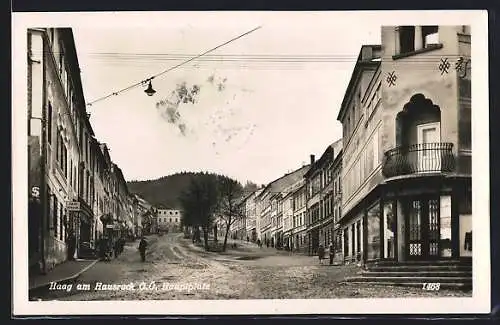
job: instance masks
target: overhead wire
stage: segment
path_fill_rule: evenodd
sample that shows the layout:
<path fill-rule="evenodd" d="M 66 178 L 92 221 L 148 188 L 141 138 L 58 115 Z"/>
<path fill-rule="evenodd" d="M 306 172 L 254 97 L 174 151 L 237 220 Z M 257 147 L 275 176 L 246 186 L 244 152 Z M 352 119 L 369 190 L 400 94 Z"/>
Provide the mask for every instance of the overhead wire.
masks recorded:
<path fill-rule="evenodd" d="M 99 98 L 95 100 L 88 103 L 87 105 L 90 106 L 99 101 L 101 101 L 110 97 L 131 89 L 139 85 L 149 82 L 155 78 L 160 76 L 173 70 L 194 60 L 218 49 L 245 36 L 261 28 L 261 26 L 259 26 L 238 36 L 217 46 L 206 51 L 200 54 L 186 60 L 181 63 L 167 69 L 150 77 L 133 84 L 118 91 L 116 91 L 108 95 Z"/>

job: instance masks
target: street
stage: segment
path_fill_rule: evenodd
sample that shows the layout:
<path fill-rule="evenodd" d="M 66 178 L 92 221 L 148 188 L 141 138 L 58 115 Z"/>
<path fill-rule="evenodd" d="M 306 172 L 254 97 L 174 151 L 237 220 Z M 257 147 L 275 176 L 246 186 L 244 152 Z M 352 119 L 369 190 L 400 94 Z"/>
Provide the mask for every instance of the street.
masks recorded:
<path fill-rule="evenodd" d="M 141 262 L 137 247 L 139 242 L 127 243 L 122 254 L 117 258 L 109 262 L 99 262 L 79 277 L 74 283 L 58 286 L 54 284 L 53 289 L 34 299 L 49 300 L 129 300 L 214 299 L 262 299 L 339 298 L 416 297 L 470 296 L 471 292 L 441 290 L 437 291 L 424 291 L 420 288 L 411 288 L 376 285 L 345 284 L 341 281 L 347 276 L 355 274 L 360 269 L 355 265 L 345 265 L 341 266 L 319 265 L 316 257 L 296 255 L 270 248 L 258 248 L 255 244 L 239 242 L 236 249 L 229 248 L 225 253 L 206 252 L 178 233 L 170 233 L 162 236 L 153 235 L 148 237 L 149 246 L 145 264 Z"/>

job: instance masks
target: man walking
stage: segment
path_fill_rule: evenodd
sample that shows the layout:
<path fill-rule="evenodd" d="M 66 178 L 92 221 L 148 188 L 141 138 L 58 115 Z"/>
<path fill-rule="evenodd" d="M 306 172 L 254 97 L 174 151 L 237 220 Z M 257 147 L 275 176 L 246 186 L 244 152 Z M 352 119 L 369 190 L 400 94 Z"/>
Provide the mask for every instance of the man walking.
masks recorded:
<path fill-rule="evenodd" d="M 142 236 L 141 239 L 140 243 L 138 248 L 140 252 L 141 260 L 143 262 L 145 262 L 146 253 L 147 245 L 148 245 L 147 241 L 146 241 L 144 236 Z"/>
<path fill-rule="evenodd" d="M 329 264 L 331 265 L 333 264 L 334 254 L 334 247 L 333 242 L 331 242 L 329 248 Z"/>

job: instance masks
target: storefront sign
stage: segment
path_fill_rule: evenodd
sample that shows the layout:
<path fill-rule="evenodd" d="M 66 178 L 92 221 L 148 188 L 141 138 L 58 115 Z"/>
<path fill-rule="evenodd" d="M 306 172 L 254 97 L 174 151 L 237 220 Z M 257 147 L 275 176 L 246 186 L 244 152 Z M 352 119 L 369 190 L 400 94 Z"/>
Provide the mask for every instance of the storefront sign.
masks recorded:
<path fill-rule="evenodd" d="M 80 202 L 76 201 L 67 201 L 66 203 L 66 207 L 68 211 L 80 211 L 81 205 L 80 207 Z"/>

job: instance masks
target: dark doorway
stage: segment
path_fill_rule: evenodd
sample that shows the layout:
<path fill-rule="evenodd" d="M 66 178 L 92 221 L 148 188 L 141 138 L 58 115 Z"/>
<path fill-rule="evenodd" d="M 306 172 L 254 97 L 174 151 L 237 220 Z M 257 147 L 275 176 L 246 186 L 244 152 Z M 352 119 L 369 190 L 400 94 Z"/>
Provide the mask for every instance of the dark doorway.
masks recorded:
<path fill-rule="evenodd" d="M 428 198 L 411 199 L 407 207 L 406 230 L 407 241 L 408 245 L 406 250 L 408 259 L 435 259 L 439 257 L 440 224 L 439 201 L 439 197 L 426 197 Z"/>
<path fill-rule="evenodd" d="M 345 228 L 344 231 L 344 237 L 343 235 L 344 243 L 344 258 L 347 258 L 349 255 L 349 233 L 348 228 Z"/>

